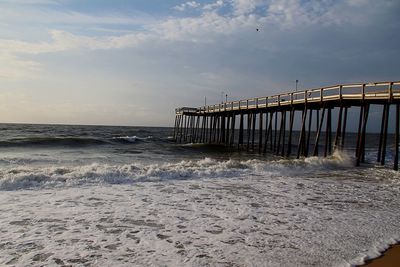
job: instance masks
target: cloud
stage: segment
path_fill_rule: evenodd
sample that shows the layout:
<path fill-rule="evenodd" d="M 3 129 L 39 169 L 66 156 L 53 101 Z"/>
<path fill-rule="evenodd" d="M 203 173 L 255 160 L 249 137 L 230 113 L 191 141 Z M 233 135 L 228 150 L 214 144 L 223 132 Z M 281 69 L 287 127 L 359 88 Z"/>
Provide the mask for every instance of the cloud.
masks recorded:
<path fill-rule="evenodd" d="M 172 8 L 178 11 L 184 11 L 188 8 L 196 8 L 200 7 L 200 4 L 195 1 L 190 1 L 183 3 Z"/>
<path fill-rule="evenodd" d="M 137 11 L 131 11 L 129 16 L 119 13 L 96 14 L 96 15 L 84 13 L 72 10 L 64 10 L 60 8 L 54 8 L 54 6 L 48 3 L 57 3 L 54 1 L 37 1 L 43 4 L 46 3 L 48 4 L 39 7 L 28 5 L 4 5 L 0 5 L 0 14 L 1 12 L 0 22 L 2 21 L 9 24 L 20 24 L 22 20 L 26 24 L 37 24 L 41 25 L 46 24 L 77 25 L 87 24 L 118 25 L 142 25 L 151 23 L 155 21 L 153 17 L 143 12 Z"/>
<path fill-rule="evenodd" d="M 219 8 L 223 6 L 224 6 L 224 2 L 221 0 L 217 0 L 216 2 L 209 4 L 204 5 L 203 8 L 205 10 L 214 10 Z"/>

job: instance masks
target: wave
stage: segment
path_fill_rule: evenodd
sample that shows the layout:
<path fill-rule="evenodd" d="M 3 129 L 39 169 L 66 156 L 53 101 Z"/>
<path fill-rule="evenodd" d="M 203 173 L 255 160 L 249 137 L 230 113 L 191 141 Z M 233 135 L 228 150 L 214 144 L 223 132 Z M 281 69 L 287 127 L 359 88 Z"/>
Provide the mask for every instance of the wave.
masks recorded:
<path fill-rule="evenodd" d="M 95 138 L 70 137 L 30 137 L 26 138 L 19 138 L 11 139 L 4 141 L 0 141 L 0 147 L 13 147 L 34 146 L 80 146 L 101 145 L 108 144 L 107 141 Z"/>
<path fill-rule="evenodd" d="M 154 138 L 151 136 L 144 137 L 132 136 L 121 136 L 117 137 L 113 137 L 112 140 L 117 141 L 131 143 L 135 143 L 139 141 L 144 141 Z"/>
<path fill-rule="evenodd" d="M 152 139 L 152 136 L 145 137 L 131 136 L 127 136 L 115 137 L 108 139 L 104 138 L 88 137 L 38 137 L 16 138 L 3 141 L 0 141 L 0 147 L 20 147 L 41 146 L 52 147 L 50 146 L 60 147 L 58 146 L 70 147 L 68 146 L 75 147 L 87 146 L 100 145 L 104 145 L 118 143 L 135 143 L 140 141 L 144 141 Z"/>
<path fill-rule="evenodd" d="M 145 164 L 138 163 L 114 165 L 97 163 L 88 165 L 51 167 L 40 167 L 28 166 L 4 168 L 0 170 L 0 190 L 16 190 L 29 188 L 67 186 L 72 186 L 86 184 L 114 184 L 169 180 L 192 179 L 232 178 L 245 177 L 296 177 L 300 175 L 307 175 L 319 172 L 324 173 L 328 169 L 335 169 L 342 170 L 346 168 L 352 169 L 352 165 L 349 163 L 347 158 L 340 157 L 322 158 L 311 158 L 300 160 L 285 160 L 269 161 L 256 159 L 248 160 L 218 160 L 210 158 L 205 158 L 201 160 L 183 160 L 179 162 L 169 163 Z"/>

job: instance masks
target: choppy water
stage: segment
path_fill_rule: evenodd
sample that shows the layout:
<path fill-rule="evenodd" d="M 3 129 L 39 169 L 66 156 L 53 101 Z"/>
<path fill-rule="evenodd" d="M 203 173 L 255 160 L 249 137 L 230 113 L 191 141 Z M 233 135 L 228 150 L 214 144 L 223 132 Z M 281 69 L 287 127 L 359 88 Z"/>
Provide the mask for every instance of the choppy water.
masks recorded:
<path fill-rule="evenodd" d="M 400 239 L 400 176 L 398 172 L 374 166 L 376 136 L 369 136 L 367 159 L 370 163 L 355 169 L 351 151 L 336 154 L 332 157 L 291 160 L 200 145 L 177 145 L 170 139 L 171 129 L 167 128 L 28 125 L 2 125 L 0 127 L 0 265 L 35 266 L 54 265 L 137 266 L 150 265 L 159 266 L 347 266 L 363 263 L 366 258 L 375 257 L 389 244 Z M 348 143 L 355 142 L 350 135 Z M 393 154 L 389 148 L 388 159 Z"/>

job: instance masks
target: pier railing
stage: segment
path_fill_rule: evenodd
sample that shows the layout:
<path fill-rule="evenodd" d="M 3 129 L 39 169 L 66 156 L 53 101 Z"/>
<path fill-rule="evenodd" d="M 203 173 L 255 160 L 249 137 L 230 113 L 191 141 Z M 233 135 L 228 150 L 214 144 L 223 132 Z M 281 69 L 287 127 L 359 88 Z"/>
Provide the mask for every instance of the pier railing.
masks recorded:
<path fill-rule="evenodd" d="M 182 107 L 175 110 L 178 115 L 186 112 L 191 113 L 210 113 L 228 111 L 252 109 L 275 107 L 293 105 L 303 105 L 306 103 L 312 103 L 332 101 L 343 100 L 358 100 L 362 101 L 367 100 L 386 100 L 390 101 L 396 99 L 400 99 L 400 81 L 395 81 L 393 82 L 385 82 L 367 83 L 349 84 L 337 85 L 319 88 L 309 89 L 295 92 L 285 93 L 269 96 L 252 98 L 243 100 L 225 102 L 218 104 L 203 106 L 198 108 L 186 107 Z"/>

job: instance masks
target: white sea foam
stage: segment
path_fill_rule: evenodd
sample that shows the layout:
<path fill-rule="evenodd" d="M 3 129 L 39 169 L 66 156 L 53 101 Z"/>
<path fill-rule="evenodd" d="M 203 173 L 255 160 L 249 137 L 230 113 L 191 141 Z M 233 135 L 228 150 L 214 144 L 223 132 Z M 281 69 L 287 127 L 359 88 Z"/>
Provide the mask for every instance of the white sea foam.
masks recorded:
<path fill-rule="evenodd" d="M 66 264 L 108 266 L 158 266 L 162 265 L 171 266 L 349 266 L 362 263 L 368 258 L 376 256 L 389 243 L 399 239 L 399 188 L 391 183 L 380 183 L 372 181 L 342 180 L 319 178 L 310 179 L 308 175 L 284 176 L 275 170 L 290 170 L 279 162 L 271 171 L 259 161 L 216 161 L 208 158 L 198 162 L 184 161 L 170 165 L 148 166 L 146 176 L 158 177 L 167 170 L 173 169 L 184 176 L 207 175 L 206 169 L 211 168 L 208 178 L 188 179 L 170 179 L 119 185 L 101 185 L 54 189 L 3 191 L 0 195 L 1 208 L 0 229 L 0 265 L 8 264 L 20 266 Z M 86 166 L 82 172 L 96 177 L 101 173 L 110 172 L 109 167 L 99 170 L 99 166 Z M 134 167 L 125 166 L 120 169 L 121 174 L 134 172 Z M 246 175 L 231 177 L 232 173 L 227 174 L 227 169 L 235 170 Z M 60 168 L 52 172 L 66 175 L 69 170 Z M 259 170 L 272 175 L 254 175 Z"/>
<path fill-rule="evenodd" d="M 112 266 L 152 265 L 185 266 L 354 266 L 379 255 L 388 245 L 399 240 L 400 199 L 399 173 L 385 169 L 353 168 L 352 158 L 342 153 L 335 153 L 332 157 L 291 160 L 218 160 L 211 158 L 196 160 L 182 160 L 177 162 L 117 164 L 93 164 L 77 166 L 46 166 L 36 167 L 32 165 L 2 168 L 0 172 L 1 205 L 0 232 L 0 265 L 10 264 L 18 266 L 66 264 Z"/>

